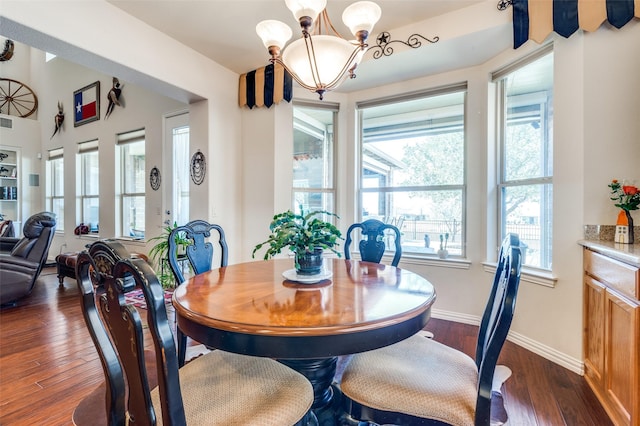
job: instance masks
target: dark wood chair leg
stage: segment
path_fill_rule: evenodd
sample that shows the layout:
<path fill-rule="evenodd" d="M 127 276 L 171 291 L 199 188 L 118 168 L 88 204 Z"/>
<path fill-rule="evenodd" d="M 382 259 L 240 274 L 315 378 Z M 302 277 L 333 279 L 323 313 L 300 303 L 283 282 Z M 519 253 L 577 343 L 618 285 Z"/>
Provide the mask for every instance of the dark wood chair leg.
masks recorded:
<path fill-rule="evenodd" d="M 178 359 L 179 367 L 184 366 L 185 362 L 186 354 L 187 336 L 176 326 L 176 330 L 178 349 Z"/>

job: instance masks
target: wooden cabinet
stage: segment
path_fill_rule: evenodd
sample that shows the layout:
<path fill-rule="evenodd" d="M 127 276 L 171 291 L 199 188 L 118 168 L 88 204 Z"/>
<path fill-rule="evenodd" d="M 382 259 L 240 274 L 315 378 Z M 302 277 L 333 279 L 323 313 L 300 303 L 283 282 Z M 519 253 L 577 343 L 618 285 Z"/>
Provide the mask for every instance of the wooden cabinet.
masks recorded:
<path fill-rule="evenodd" d="M 5 219 L 9 219 L 16 221 L 20 221 L 19 182 L 18 176 L 19 152 L 16 150 L 10 149 L 6 147 L 0 147 L 0 213 Z"/>
<path fill-rule="evenodd" d="M 640 300 L 640 272 L 638 267 L 621 262 L 584 248 L 584 338 L 585 378 L 615 424 L 640 426 Z"/>

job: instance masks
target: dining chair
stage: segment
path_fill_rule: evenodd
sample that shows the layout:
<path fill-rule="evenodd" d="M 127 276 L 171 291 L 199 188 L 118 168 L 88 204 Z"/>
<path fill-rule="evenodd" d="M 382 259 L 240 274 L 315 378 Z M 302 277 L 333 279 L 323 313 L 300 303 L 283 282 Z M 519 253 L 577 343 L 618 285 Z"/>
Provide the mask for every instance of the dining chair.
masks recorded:
<path fill-rule="evenodd" d="M 518 234 L 509 234 L 502 242 L 495 274 L 488 301 L 480 324 L 475 356 L 475 360 L 464 353 L 433 340 L 416 335 L 400 342 L 377 350 L 354 355 L 342 375 L 341 388 L 348 417 L 362 421 L 408 425 L 440 424 L 490 426 L 492 383 L 498 357 L 507 336 L 514 313 L 515 303 L 520 280 L 521 258 Z"/>
<path fill-rule="evenodd" d="M 151 267 L 142 259 L 127 258 L 117 261 L 113 268 L 113 275 L 102 274 L 89 252 L 85 251 L 79 255 L 76 269 L 85 320 L 101 359 L 106 380 L 105 406 L 109 425 L 121 425 L 133 422 L 139 425 L 163 424 L 168 425 L 229 425 L 233 424 L 304 425 L 314 416 L 310 411 L 313 400 L 313 387 L 303 375 L 272 359 L 239 355 L 217 350 L 193 359 L 182 368 L 178 368 L 176 347 L 165 307 L 163 289 Z M 141 288 L 146 302 L 146 332 L 140 314 L 135 306 L 126 302 L 125 294 L 135 288 Z M 144 352 L 150 333 L 156 362 L 157 388 L 150 385 Z M 99 294 L 99 313 L 96 307 L 95 282 L 101 282 L 105 290 Z"/>
<path fill-rule="evenodd" d="M 394 235 L 394 240 L 395 252 L 391 265 L 395 267 L 399 262 L 402 254 L 400 230 L 394 225 L 380 221 L 376 219 L 369 219 L 359 223 L 354 223 L 348 228 L 345 243 L 345 259 L 351 259 L 351 245 L 353 238 L 352 234 L 356 229 L 360 229 L 363 239 L 359 241 L 358 246 L 361 258 L 361 260 L 369 262 L 380 263 L 386 249 L 385 234 L 385 230 L 391 230 Z"/>
<path fill-rule="evenodd" d="M 181 263 L 183 259 L 179 259 L 177 237 L 191 241 L 187 247 L 185 255 L 195 275 L 211 270 L 213 265 L 214 246 L 210 239 L 212 230 L 217 231 L 218 235 L 217 241 L 220 248 L 220 267 L 227 266 L 228 260 L 228 248 L 225 237 L 225 233 L 220 225 L 209 223 L 203 220 L 193 220 L 184 225 L 178 226 L 172 230 L 168 238 L 168 256 L 169 264 L 175 278 L 176 283 L 180 284 L 185 281 L 184 274 Z"/>
<path fill-rule="evenodd" d="M 209 223 L 203 220 L 193 220 L 184 225 L 173 228 L 168 238 L 168 261 L 176 283 L 179 284 L 185 281 L 184 272 L 182 265 L 184 261 L 188 262 L 194 274 L 205 273 L 213 268 L 214 245 L 215 239 L 211 237 L 212 230 L 217 231 L 217 240 L 220 250 L 220 268 L 228 265 L 228 248 L 224 231 L 220 225 Z M 177 327 L 178 354 L 179 366 L 183 366 L 185 362 L 187 341 L 187 336 Z M 178 250 L 179 240 L 188 242 L 184 255 L 180 255 Z"/>

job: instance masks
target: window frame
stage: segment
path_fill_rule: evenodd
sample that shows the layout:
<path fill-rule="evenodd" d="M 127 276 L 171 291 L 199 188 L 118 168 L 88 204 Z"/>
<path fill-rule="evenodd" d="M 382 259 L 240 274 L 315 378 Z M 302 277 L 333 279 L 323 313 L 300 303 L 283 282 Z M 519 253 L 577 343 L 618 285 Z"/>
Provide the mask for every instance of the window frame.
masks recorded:
<path fill-rule="evenodd" d="M 124 239 L 144 240 L 146 231 L 146 136 L 145 129 L 140 129 L 118 134 L 116 140 L 117 150 L 118 178 L 117 193 L 116 214 L 119 219 L 119 224 L 118 228 L 119 238 Z M 126 157 L 130 155 L 128 152 L 133 144 L 140 144 L 144 149 L 143 186 L 144 192 L 129 192 L 126 187 L 129 180 L 126 171 Z M 125 215 L 124 208 L 128 205 L 127 200 L 135 199 L 140 197 L 144 200 L 145 212 L 142 216 L 144 228 L 141 235 L 130 235 L 130 233 L 125 234 Z"/>
<path fill-rule="evenodd" d="M 300 207 L 296 201 L 296 194 L 300 193 L 315 194 L 322 194 L 322 197 L 330 197 L 329 204 L 334 207 L 326 209 L 333 213 L 338 212 L 336 183 L 337 177 L 336 172 L 337 148 L 338 120 L 339 104 L 328 102 L 319 103 L 307 101 L 293 100 L 293 108 L 314 109 L 328 111 L 332 113 L 332 123 L 333 131 L 329 134 L 333 135 L 328 143 L 330 153 L 327 157 L 331 162 L 330 166 L 332 170 L 327 170 L 324 176 L 330 179 L 331 184 L 320 187 L 303 187 L 295 186 L 295 181 L 292 170 L 292 186 L 291 199 L 292 211 L 299 212 Z M 309 133 L 315 130 L 324 132 L 324 130 L 318 128 L 310 123 L 297 119 L 294 110 L 293 119 L 292 131 L 296 129 L 304 132 Z M 323 219 L 335 224 L 335 217 L 326 215 Z M 295 145 L 292 149 L 292 154 L 295 154 Z M 292 168 L 296 159 L 292 158 Z M 295 144 L 295 135 L 291 142 Z M 326 160 L 323 166 L 327 167 Z M 325 200 L 322 205 L 327 205 Z M 326 139 L 326 133 L 324 139 Z"/>
<path fill-rule="evenodd" d="M 78 193 L 77 197 L 79 201 L 77 209 L 78 224 L 92 224 L 85 216 L 85 206 L 93 200 L 97 201 L 98 222 L 95 224 L 99 227 L 100 205 L 100 197 L 99 193 L 100 181 L 100 173 L 94 174 L 97 181 L 94 185 L 97 189 L 96 193 L 89 193 L 87 189 L 91 180 L 91 173 L 87 163 L 90 155 L 97 155 L 98 170 L 100 166 L 99 145 L 99 140 L 96 139 L 78 143 L 78 172 L 79 178 L 77 184 L 77 189 Z M 99 230 L 96 226 L 95 230 L 89 225 L 89 235 L 99 235 Z"/>
<path fill-rule="evenodd" d="M 467 159 L 468 152 L 467 143 L 467 117 L 468 83 L 467 81 L 389 97 L 357 102 L 355 108 L 357 116 L 357 146 L 356 150 L 357 162 L 356 176 L 357 188 L 355 195 L 356 220 L 363 221 L 363 195 L 367 193 L 376 193 L 390 195 L 394 193 L 418 191 L 422 192 L 433 193 L 444 191 L 460 191 L 460 205 L 461 223 L 459 232 L 460 238 L 460 254 L 450 255 L 445 259 L 439 258 L 438 253 L 424 253 L 407 251 L 403 249 L 403 259 L 424 259 L 429 261 L 444 262 L 460 265 L 454 267 L 465 267 L 467 254 L 466 250 L 467 228 L 468 221 L 467 204 L 468 180 Z M 462 120 L 460 124 L 462 131 L 462 181 L 458 184 L 426 185 L 410 186 L 389 186 L 369 188 L 364 187 L 363 179 L 364 155 L 364 139 L 363 135 L 364 125 L 364 116 L 363 111 L 368 108 L 373 107 L 396 104 L 407 101 L 430 98 L 457 93 L 461 93 L 463 97 L 462 106 Z M 431 247 L 438 247 L 440 242 L 431 240 Z"/>
<path fill-rule="evenodd" d="M 518 104 L 525 106 L 538 104 L 541 124 L 547 137 L 542 141 L 544 151 L 541 175 L 536 177 L 514 178 L 508 178 L 505 156 L 507 151 L 507 129 L 509 122 L 507 107 L 507 97 L 506 82 L 509 76 L 527 66 L 549 55 L 553 55 L 553 44 L 549 43 L 541 48 L 493 73 L 490 81 L 495 84 L 496 94 L 496 109 L 497 177 L 496 185 L 497 205 L 496 241 L 500 242 L 506 236 L 507 228 L 504 200 L 504 193 L 510 188 L 533 186 L 540 186 L 542 191 L 540 211 L 545 213 L 541 213 L 540 220 L 540 241 L 548 243 L 540 248 L 540 265 L 523 264 L 523 269 L 539 276 L 544 285 L 553 286 L 556 279 L 551 276 L 553 269 L 553 218 L 554 214 L 553 199 L 553 179 L 554 169 L 553 146 L 553 94 L 550 98 L 540 92 L 534 92 L 516 95 Z M 555 88 L 552 85 L 552 93 Z M 547 261 L 549 266 L 545 266 Z"/>
<path fill-rule="evenodd" d="M 64 167 L 63 148 L 59 148 L 55 149 L 49 150 L 46 165 L 45 164 L 47 181 L 45 192 L 45 205 L 47 210 L 56 214 L 58 218 L 56 229 L 56 231 L 63 232 L 64 228 Z M 62 201 L 62 212 L 57 211 L 54 207 L 55 200 Z M 58 182 L 57 176 L 58 176 L 57 172 L 60 167 L 61 169 L 62 182 Z M 60 187 L 60 193 L 55 189 Z"/>

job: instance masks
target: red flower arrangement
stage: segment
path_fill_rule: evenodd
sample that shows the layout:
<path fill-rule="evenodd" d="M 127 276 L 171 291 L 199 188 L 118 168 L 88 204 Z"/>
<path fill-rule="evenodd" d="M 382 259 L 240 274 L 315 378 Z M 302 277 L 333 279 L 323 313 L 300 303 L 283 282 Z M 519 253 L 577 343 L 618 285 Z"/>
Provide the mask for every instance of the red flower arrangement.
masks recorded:
<path fill-rule="evenodd" d="M 611 200 L 616 202 L 614 205 L 626 211 L 635 210 L 639 210 L 640 200 L 640 191 L 636 185 L 627 185 L 626 183 L 620 184 L 618 180 L 614 179 L 608 186 L 611 190 Z"/>

